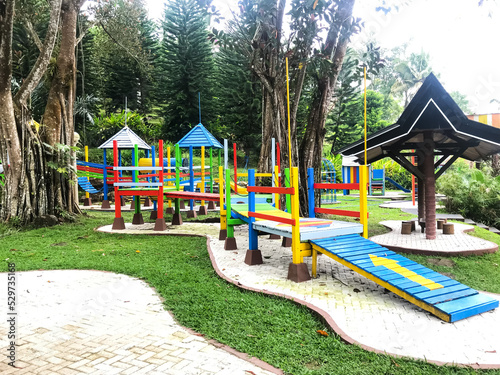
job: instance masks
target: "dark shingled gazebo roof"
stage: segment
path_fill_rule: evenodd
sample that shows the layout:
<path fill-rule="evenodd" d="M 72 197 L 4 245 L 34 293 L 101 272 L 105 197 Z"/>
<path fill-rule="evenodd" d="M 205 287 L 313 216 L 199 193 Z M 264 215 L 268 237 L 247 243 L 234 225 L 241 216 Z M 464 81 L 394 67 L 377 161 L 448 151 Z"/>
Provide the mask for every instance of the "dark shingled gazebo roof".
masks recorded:
<path fill-rule="evenodd" d="M 417 145 L 424 143 L 423 134 L 427 131 L 431 131 L 437 154 L 454 155 L 473 161 L 481 160 L 490 155 L 500 152 L 500 129 L 471 120 L 465 115 L 439 82 L 434 75 L 430 74 L 426 79 L 420 89 L 404 111 L 396 123 L 369 136 L 367 142 L 367 162 L 370 163 L 385 157 L 391 157 L 393 153 L 403 150 L 418 149 Z M 363 139 L 336 151 L 343 155 L 356 156 L 360 162 L 364 164 L 364 148 Z"/>
<path fill-rule="evenodd" d="M 433 74 L 429 74 L 416 95 L 408 105 L 396 123 L 381 130 L 369 136 L 367 140 L 367 163 L 371 163 L 385 157 L 390 157 L 418 178 L 419 221 L 425 223 L 427 239 L 434 239 L 436 235 L 435 210 L 435 181 L 454 161 L 460 157 L 473 161 L 477 161 L 493 154 L 500 153 L 500 129 L 468 119 Z M 354 156 L 360 164 L 364 164 L 364 142 L 361 140 L 336 151 L 345 156 Z M 417 165 L 413 165 L 410 161 L 410 156 L 416 156 Z"/>

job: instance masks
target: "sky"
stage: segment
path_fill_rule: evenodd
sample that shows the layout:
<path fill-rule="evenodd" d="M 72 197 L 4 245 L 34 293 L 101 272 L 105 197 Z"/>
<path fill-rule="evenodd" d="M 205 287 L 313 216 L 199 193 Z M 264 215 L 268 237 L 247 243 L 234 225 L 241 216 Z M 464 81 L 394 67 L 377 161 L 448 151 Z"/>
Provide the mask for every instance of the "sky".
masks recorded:
<path fill-rule="evenodd" d="M 388 50 L 408 42 L 408 52 L 424 52 L 429 53 L 434 74 L 439 74 L 439 79 L 448 92 L 457 91 L 466 95 L 473 113 L 487 113 L 500 112 L 500 103 L 489 103 L 493 99 L 500 100 L 500 58 L 500 0 L 484 0 L 482 7 L 478 6 L 478 0 L 385 0 L 386 6 L 393 9 L 386 14 L 375 11 L 375 6 L 383 1 L 365 0 L 355 0 L 354 16 L 362 18 L 365 24 L 364 30 L 353 38 L 353 46 L 374 38 L 382 49 Z M 230 8 L 236 9 L 237 0 L 214 0 L 213 3 L 226 18 L 231 18 Z M 152 18 L 161 18 L 164 0 L 146 0 Z M 400 9 L 395 10 L 394 5 Z"/>

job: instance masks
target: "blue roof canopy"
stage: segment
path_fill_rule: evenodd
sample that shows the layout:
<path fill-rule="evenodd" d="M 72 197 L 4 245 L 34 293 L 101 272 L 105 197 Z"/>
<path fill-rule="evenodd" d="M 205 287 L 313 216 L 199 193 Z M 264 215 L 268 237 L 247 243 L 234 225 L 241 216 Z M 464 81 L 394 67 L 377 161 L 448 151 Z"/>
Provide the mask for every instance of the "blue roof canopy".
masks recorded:
<path fill-rule="evenodd" d="M 207 148 L 215 148 L 222 149 L 223 147 L 219 141 L 200 123 L 192 129 L 177 143 L 180 148 L 188 148 L 192 146 L 194 148 L 200 148 L 203 146 Z"/>

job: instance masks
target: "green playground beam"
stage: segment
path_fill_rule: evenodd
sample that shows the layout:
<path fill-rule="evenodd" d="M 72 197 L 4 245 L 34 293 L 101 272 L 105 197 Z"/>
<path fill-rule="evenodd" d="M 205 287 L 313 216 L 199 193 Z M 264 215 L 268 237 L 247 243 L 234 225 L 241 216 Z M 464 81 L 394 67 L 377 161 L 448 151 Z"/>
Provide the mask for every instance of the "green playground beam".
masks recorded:
<path fill-rule="evenodd" d="M 210 193 L 213 193 L 213 163 L 212 148 L 209 148 L 210 167 Z"/>
<path fill-rule="evenodd" d="M 231 212 L 231 197 L 230 174 L 230 170 L 226 169 L 225 173 L 226 193 L 226 204 L 227 228 L 227 237 L 233 238 L 234 236 L 234 225 L 230 224 L 232 223 Z"/>
<path fill-rule="evenodd" d="M 285 176 L 285 187 L 289 188 L 291 180 L 290 179 L 290 169 L 288 168 L 286 168 L 284 172 Z M 286 194 L 285 197 L 286 205 L 286 209 L 288 213 L 291 213 L 291 201 L 290 194 Z"/>

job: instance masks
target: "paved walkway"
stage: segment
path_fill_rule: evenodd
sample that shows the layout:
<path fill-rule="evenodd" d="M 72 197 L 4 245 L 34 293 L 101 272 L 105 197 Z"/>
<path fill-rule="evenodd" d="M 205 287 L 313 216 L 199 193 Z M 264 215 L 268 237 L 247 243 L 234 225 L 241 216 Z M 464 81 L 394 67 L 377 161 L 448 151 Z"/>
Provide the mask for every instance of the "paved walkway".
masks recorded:
<path fill-rule="evenodd" d="M 392 230 L 385 234 L 372 237 L 370 239 L 375 242 L 394 251 L 432 255 L 476 255 L 495 252 L 498 250 L 498 245 L 492 242 L 466 234 L 466 232 L 473 231 L 474 227 L 470 225 L 454 223 L 454 235 L 444 235 L 440 229 L 437 229 L 437 235 L 435 240 L 427 240 L 425 233 L 421 233 L 420 225 L 416 225 L 416 230 L 407 235 L 402 235 L 401 232 L 402 221 L 393 221 L 383 221 L 379 223 Z"/>
<path fill-rule="evenodd" d="M 122 275 L 97 271 L 63 270 L 54 271 L 17 272 L 18 300 L 18 320 L 17 331 L 20 338 L 17 342 L 16 368 L 7 365 L 5 354 L 7 333 L 6 324 L 0 325 L 1 346 L 3 350 L 0 370 L 0 374 L 100 374 L 104 375 L 121 374 L 148 374 L 197 375 L 201 374 L 228 375 L 269 375 L 276 372 L 267 371 L 244 359 L 247 355 L 236 352 L 179 326 L 164 308 L 159 296 L 143 281 Z M 6 293 L 0 293 L 0 306 L 7 306 Z M 0 278 L 1 285 L 7 285 L 7 273 L 1 273 Z M 263 366 L 268 365 L 258 361 Z"/>
<path fill-rule="evenodd" d="M 415 215 L 418 215 L 418 205 L 417 201 L 414 206 L 412 201 L 405 200 L 403 201 L 388 201 L 383 203 L 379 207 L 383 208 L 396 209 L 401 209 L 403 212 Z M 436 219 L 448 219 L 453 220 L 464 221 L 464 217 L 460 214 L 436 213 Z M 443 208 L 444 206 L 437 202 L 437 208 Z"/>

